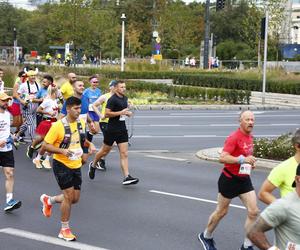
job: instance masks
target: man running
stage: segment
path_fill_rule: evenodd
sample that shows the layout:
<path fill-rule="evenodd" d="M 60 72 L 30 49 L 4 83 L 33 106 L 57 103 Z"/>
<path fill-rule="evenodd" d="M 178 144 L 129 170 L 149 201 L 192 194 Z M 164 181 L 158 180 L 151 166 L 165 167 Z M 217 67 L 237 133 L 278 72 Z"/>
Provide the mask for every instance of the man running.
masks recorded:
<path fill-rule="evenodd" d="M 93 107 L 94 112 L 101 118 L 99 123 L 102 134 L 103 134 L 104 137 L 107 130 L 107 129 L 109 118 L 106 118 L 105 116 L 105 112 L 108 99 L 114 94 L 114 88 L 117 83 L 117 81 L 116 80 L 112 80 L 109 84 L 109 92 L 103 95 L 102 95 L 94 102 Z M 98 170 L 106 171 L 105 161 L 105 157 L 104 157 L 102 158 L 101 158 L 96 166 Z M 99 106 L 101 106 L 101 113 L 99 110 Z"/>
<path fill-rule="evenodd" d="M 262 185 L 258 194 L 259 199 L 266 204 L 270 204 L 276 200 L 276 198 L 273 193 L 274 190 L 278 188 L 280 192 L 280 196 L 283 197 L 295 190 L 292 186 L 295 177 L 294 174 L 300 161 L 300 128 L 295 133 L 292 138 L 292 143 L 294 147 L 295 151 L 295 155 L 284 161 L 274 168 L 272 170 L 267 178 Z"/>
<path fill-rule="evenodd" d="M 129 173 L 128 166 L 128 135 L 125 120 L 126 117 L 130 117 L 132 113 L 128 108 L 128 99 L 125 95 L 126 87 L 125 82 L 119 80 L 115 86 L 115 94 L 111 96 L 108 100 L 105 112 L 105 117 L 109 118 L 107 131 L 104 135 L 103 145 L 100 150 L 95 156 L 94 160 L 89 164 L 89 170 L 88 174 L 90 179 L 94 179 L 95 175 L 96 165 L 98 161 L 107 155 L 111 150 L 114 142 L 116 142 L 118 146 L 120 157 L 120 161 L 121 167 L 124 177 L 122 184 L 127 185 L 137 184 L 140 179 L 132 177 Z"/>
<path fill-rule="evenodd" d="M 284 197 L 275 201 L 262 212 L 254 224 L 250 226 L 248 232 L 248 236 L 254 243 L 259 249 L 266 250 L 296 250 L 300 249 L 300 178 L 300 165 L 298 165 L 296 169 L 297 170 L 293 172 L 294 178 L 292 185 L 292 187 L 297 189 L 295 191 L 291 192 Z M 274 246 L 269 242 L 264 232 L 274 229 L 275 237 Z"/>
<path fill-rule="evenodd" d="M 45 194 L 41 195 L 40 200 L 42 202 L 43 206 L 42 212 L 45 217 L 51 217 L 52 205 L 56 203 L 61 203 L 61 228 L 58 237 L 67 241 L 72 241 L 76 240 L 76 236 L 71 231 L 69 224 L 72 204 L 78 203 L 80 196 L 80 192 L 82 180 L 81 173 L 83 146 L 88 147 L 90 151 L 95 151 L 94 145 L 86 140 L 85 135 L 85 121 L 79 118 L 81 107 L 81 100 L 75 97 L 71 97 L 66 100 L 67 115 L 63 119 L 53 123 L 44 140 L 45 150 L 50 153 L 54 153 L 53 158 L 53 171 L 58 184 L 63 193 L 55 196 L 49 196 Z"/>
<path fill-rule="evenodd" d="M 252 132 L 254 125 L 254 114 L 250 111 L 245 111 L 240 114 L 240 127 L 227 138 L 222 152 L 220 158 L 220 162 L 225 164 L 218 182 L 218 202 L 216 210 L 210 215 L 207 226 L 204 232 L 198 235 L 198 238 L 202 244 L 205 250 L 217 250 L 213 237 L 213 233 L 221 219 L 227 214 L 231 200 L 236 197 L 239 197 L 247 209 L 247 217 L 245 223 L 245 228 L 255 221 L 256 218 L 259 211 L 257 205 L 256 195 L 250 177 L 251 169 L 254 168 L 256 159 L 253 155 L 253 139 Z M 253 250 L 252 242 L 246 237 L 240 249 L 243 250 Z"/>
<path fill-rule="evenodd" d="M 63 84 L 60 89 L 60 91 L 63 96 L 64 100 L 65 100 L 70 97 L 73 96 L 74 91 L 73 89 L 73 85 L 76 81 L 77 77 L 75 73 L 69 73 L 68 76 L 68 81 Z"/>
<path fill-rule="evenodd" d="M 5 177 L 6 199 L 6 204 L 3 211 L 11 211 L 20 208 L 22 203 L 18 200 L 13 199 L 14 175 L 14 156 L 12 146 L 13 140 L 10 134 L 10 114 L 7 110 L 9 100 L 13 99 L 5 93 L 3 91 L 0 95 L 0 166 L 2 166 Z"/>

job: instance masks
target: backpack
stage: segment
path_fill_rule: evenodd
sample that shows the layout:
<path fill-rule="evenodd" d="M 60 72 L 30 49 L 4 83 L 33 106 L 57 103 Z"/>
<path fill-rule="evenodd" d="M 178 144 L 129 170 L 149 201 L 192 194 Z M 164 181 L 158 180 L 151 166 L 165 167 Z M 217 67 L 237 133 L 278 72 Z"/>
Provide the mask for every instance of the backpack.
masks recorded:
<path fill-rule="evenodd" d="M 67 117 L 65 117 L 61 119 L 61 121 L 64 127 L 64 132 L 65 132 L 63 140 L 60 145 L 59 148 L 67 149 L 70 146 L 72 133 L 71 132 L 70 126 L 66 118 Z M 82 125 L 79 119 L 77 121 L 77 131 L 79 132 L 80 136 L 80 144 L 83 149 L 84 145 L 84 144 L 86 137 L 85 131 L 82 127 Z"/>

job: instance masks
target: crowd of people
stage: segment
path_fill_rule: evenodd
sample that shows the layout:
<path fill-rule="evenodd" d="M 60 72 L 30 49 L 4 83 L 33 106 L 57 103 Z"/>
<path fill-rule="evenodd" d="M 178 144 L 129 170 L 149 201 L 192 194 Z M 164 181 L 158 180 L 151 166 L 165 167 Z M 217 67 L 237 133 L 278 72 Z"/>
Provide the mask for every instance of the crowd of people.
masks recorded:
<path fill-rule="evenodd" d="M 61 227 L 58 237 L 68 241 L 76 240 L 76 236 L 72 232 L 69 225 L 71 206 L 79 201 L 82 178 L 81 171 L 81 166 L 87 162 L 89 156 L 97 151 L 92 141 L 94 136 L 101 130 L 103 134 L 103 145 L 89 165 L 89 178 L 94 180 L 96 168 L 105 172 L 106 168 L 104 157 L 116 142 L 120 152 L 120 163 L 124 178 L 121 184 L 126 185 L 138 184 L 139 179 L 131 176 L 128 169 L 128 136 L 125 121 L 126 117 L 130 117 L 133 113 L 129 110 L 128 99 L 125 95 L 126 85 L 123 80 L 114 80 L 109 83 L 109 92 L 105 94 L 98 88 L 99 82 L 99 75 L 94 75 L 89 78 L 90 87 L 85 88 L 84 83 L 78 79 L 75 73 L 68 73 L 68 80 L 61 86 L 56 85 L 51 75 L 43 75 L 39 84 L 37 80 L 38 70 L 20 71 L 13 87 L 13 93 L 11 97 L 4 91 L 3 70 L 0 70 L 0 164 L 3 168 L 5 177 L 6 201 L 5 211 L 12 211 L 21 207 L 22 202 L 13 198 L 14 172 L 14 163 L 13 146 L 19 147 L 21 143 L 26 143 L 26 137 L 32 143 L 27 147 L 26 156 L 30 158 L 37 169 L 53 169 L 54 175 L 62 193 L 54 196 L 43 194 L 40 197 L 43 215 L 47 217 L 51 217 L 52 207 L 55 203 L 59 203 L 61 207 Z M 11 126 L 16 127 L 12 133 Z M 53 157 L 52 165 L 49 157 Z M 13 121 L 11 125 L 11 115 Z"/>
<path fill-rule="evenodd" d="M 90 87 L 85 88 L 84 83 L 78 79 L 75 73 L 68 73 L 68 80 L 61 86 L 57 86 L 51 75 L 43 75 L 40 84 L 36 80 L 37 70 L 20 71 L 13 88 L 12 98 L 4 91 L 3 70 L 0 69 L 0 161 L 5 177 L 6 199 L 5 211 L 11 211 L 21 207 L 22 201 L 13 198 L 14 174 L 14 161 L 13 146 L 17 147 L 24 142 L 24 138 L 30 137 L 32 143 L 28 146 L 26 154 L 32 161 L 37 169 L 44 168 L 52 170 L 62 193 L 55 195 L 41 194 L 40 199 L 42 206 L 42 212 L 45 217 L 50 217 L 52 213 L 52 206 L 57 203 L 61 208 L 61 228 L 57 237 L 73 242 L 76 238 L 69 226 L 71 206 L 79 201 L 82 180 L 81 171 L 81 166 L 86 163 L 91 154 L 96 153 L 93 160 L 89 163 L 88 176 L 92 181 L 95 177 L 96 169 L 106 171 L 105 158 L 112 148 L 115 142 L 118 146 L 121 170 L 124 177 L 121 184 L 128 185 L 138 184 L 139 179 L 129 175 L 128 158 L 128 135 L 125 122 L 126 118 L 132 116 L 128 99 L 125 94 L 126 86 L 125 82 L 121 80 L 113 80 L 108 84 L 109 91 L 105 94 L 98 88 L 99 82 L 99 75 L 94 75 L 89 78 Z M 218 181 L 218 195 L 216 208 L 210 216 L 207 224 L 203 231 L 197 235 L 205 250 L 217 250 L 213 235 L 219 223 L 227 213 L 232 199 L 238 196 L 246 208 L 247 212 L 245 224 L 245 238 L 240 250 L 253 250 L 255 244 L 259 249 L 268 250 L 298 250 L 300 245 L 300 129 L 296 131 L 292 138 L 292 143 L 295 149 L 295 155 L 283 162 L 273 169 L 262 185 L 257 197 L 269 206 L 260 214 L 257 204 L 257 198 L 251 179 L 251 172 L 255 168 L 257 160 L 253 153 L 253 131 L 255 120 L 254 113 L 248 110 L 241 113 L 239 117 L 239 128 L 227 137 L 220 158 L 220 162 L 225 163 Z M 92 141 L 94 136 L 101 131 L 103 135 L 103 143 L 98 153 Z M 275 242 L 271 244 L 264 233 L 273 228 L 275 232 Z M 280 191 L 281 198 L 277 199 L 273 192 L 277 187 Z M 16 127 L 13 133 L 11 126 Z M 53 158 L 52 164 L 49 157 Z"/>

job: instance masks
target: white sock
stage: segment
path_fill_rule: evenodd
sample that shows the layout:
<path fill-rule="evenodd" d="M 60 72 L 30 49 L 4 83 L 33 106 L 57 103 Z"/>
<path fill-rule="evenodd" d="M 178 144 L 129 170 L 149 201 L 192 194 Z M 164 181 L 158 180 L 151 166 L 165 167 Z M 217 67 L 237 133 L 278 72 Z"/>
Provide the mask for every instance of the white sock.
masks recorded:
<path fill-rule="evenodd" d="M 36 158 L 36 159 L 40 160 L 42 156 L 39 152 Z"/>
<path fill-rule="evenodd" d="M 204 234 L 204 238 L 208 239 L 212 239 L 213 238 L 213 234 L 208 232 L 207 228 L 206 230 L 205 228 Z"/>
<path fill-rule="evenodd" d="M 13 200 L 13 193 L 7 193 L 6 196 L 6 203 L 8 203 L 12 198 Z"/>
<path fill-rule="evenodd" d="M 245 248 L 247 248 L 253 245 L 249 238 L 245 237 L 244 242 L 244 244 L 243 244 Z"/>
<path fill-rule="evenodd" d="M 50 157 L 47 153 L 45 160 L 48 160 L 49 162 L 50 158 Z"/>
<path fill-rule="evenodd" d="M 55 204 L 56 203 L 55 198 L 55 196 L 51 197 L 49 197 L 48 202 L 49 205 Z"/>
<path fill-rule="evenodd" d="M 65 229 L 69 228 L 69 221 L 63 222 L 61 220 L 61 225 L 62 227 L 60 228 Z"/>

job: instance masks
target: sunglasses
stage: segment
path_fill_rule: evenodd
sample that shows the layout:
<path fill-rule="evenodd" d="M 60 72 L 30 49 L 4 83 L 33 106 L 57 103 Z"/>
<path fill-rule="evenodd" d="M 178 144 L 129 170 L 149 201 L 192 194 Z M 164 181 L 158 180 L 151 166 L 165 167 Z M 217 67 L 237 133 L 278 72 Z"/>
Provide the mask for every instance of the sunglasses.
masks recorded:
<path fill-rule="evenodd" d="M 94 81 L 91 83 L 100 83 L 98 81 Z"/>

